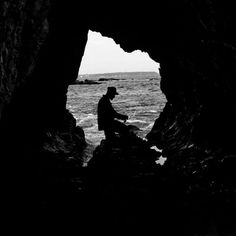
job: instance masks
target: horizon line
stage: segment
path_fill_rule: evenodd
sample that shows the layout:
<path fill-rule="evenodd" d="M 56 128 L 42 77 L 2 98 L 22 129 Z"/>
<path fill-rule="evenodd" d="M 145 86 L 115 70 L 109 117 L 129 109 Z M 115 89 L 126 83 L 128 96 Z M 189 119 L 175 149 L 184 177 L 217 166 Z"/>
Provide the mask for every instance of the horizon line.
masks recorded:
<path fill-rule="evenodd" d="M 84 73 L 80 74 L 79 72 L 78 76 L 83 75 L 90 75 L 94 74 L 92 75 L 101 74 L 108 74 L 123 73 L 146 73 L 144 72 L 149 73 L 155 73 L 159 74 L 159 72 L 157 71 L 153 71 L 149 70 L 151 71 L 123 71 L 109 72 L 103 72 L 89 73 Z"/>

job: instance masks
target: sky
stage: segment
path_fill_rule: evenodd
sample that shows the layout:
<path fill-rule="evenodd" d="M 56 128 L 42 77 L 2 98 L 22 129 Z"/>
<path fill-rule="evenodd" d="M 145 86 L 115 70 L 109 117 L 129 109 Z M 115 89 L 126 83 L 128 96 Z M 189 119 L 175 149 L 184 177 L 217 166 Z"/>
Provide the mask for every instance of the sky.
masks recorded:
<path fill-rule="evenodd" d="M 158 72 L 159 64 L 152 60 L 146 52 L 141 52 L 140 50 L 136 50 L 130 53 L 125 52 L 112 38 L 104 37 L 98 32 L 89 31 L 88 36 L 88 41 L 86 45 L 84 54 L 79 71 L 79 74 L 90 74 L 101 73 L 124 72 L 149 71 L 154 71 Z"/>

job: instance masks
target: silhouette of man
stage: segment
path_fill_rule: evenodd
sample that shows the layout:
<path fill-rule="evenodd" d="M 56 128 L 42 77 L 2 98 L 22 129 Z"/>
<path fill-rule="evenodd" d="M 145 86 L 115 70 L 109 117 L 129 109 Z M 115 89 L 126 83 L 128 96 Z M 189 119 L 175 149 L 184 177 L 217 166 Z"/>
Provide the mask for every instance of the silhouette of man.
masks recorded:
<path fill-rule="evenodd" d="M 116 95 L 120 95 L 117 92 L 115 87 L 108 87 L 107 90 L 106 94 L 102 96 L 98 103 L 97 111 L 98 129 L 100 130 L 104 130 L 105 138 L 110 141 L 114 139 L 115 135 L 115 132 L 117 132 L 121 134 L 121 135 L 125 135 L 128 134 L 128 129 L 126 125 L 117 120 L 118 119 L 126 121 L 128 118 L 128 116 L 116 112 L 112 106 L 111 101 L 112 100 L 114 99 Z"/>

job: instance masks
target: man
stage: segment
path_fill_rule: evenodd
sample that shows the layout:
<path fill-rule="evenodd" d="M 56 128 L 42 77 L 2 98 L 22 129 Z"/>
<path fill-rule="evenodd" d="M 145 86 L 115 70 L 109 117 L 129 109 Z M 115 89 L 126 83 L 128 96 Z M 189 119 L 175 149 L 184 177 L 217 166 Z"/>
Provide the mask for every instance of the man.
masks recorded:
<path fill-rule="evenodd" d="M 99 100 L 97 109 L 98 129 L 100 130 L 104 130 L 104 132 L 106 139 L 112 141 L 115 136 L 115 132 L 117 132 L 121 134 L 121 135 L 125 135 L 128 134 L 128 130 L 127 126 L 123 123 L 122 123 L 115 119 L 118 119 L 126 121 L 129 117 L 127 115 L 123 115 L 115 111 L 113 107 L 112 108 L 111 100 L 113 100 L 114 99 L 116 95 L 120 95 L 117 92 L 115 87 L 108 87 L 107 90 L 106 94 Z"/>

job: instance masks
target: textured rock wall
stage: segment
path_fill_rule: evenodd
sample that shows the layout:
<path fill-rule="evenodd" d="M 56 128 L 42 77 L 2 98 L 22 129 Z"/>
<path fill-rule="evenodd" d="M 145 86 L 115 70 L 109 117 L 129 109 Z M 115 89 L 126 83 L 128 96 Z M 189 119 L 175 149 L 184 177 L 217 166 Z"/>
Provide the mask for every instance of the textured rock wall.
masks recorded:
<path fill-rule="evenodd" d="M 0 42 L 0 56 L 1 60 L 0 71 L 1 81 L 0 88 L 1 104 L 0 115 L 5 104 L 9 104 L 11 97 L 15 90 L 26 78 L 32 71 L 41 45 L 45 39 L 48 32 L 48 22 L 46 17 L 49 7 L 49 1 L 37 1 L 31 2 L 22 0 L 20 1 L 1 1 L 0 6 L 1 11 L 0 14 L 0 33 L 1 37 Z"/>
<path fill-rule="evenodd" d="M 86 42 L 88 29 L 86 23 L 82 23 L 80 9 L 72 4 L 65 4 L 61 1 L 36 0 L 32 1 L 9 1 L 0 2 L 0 87 L 0 144 L 1 170 L 4 176 L 4 186 L 2 191 L 6 193 L 6 212 L 14 216 L 24 208 L 27 216 L 28 211 L 33 210 L 36 215 L 38 205 L 36 201 L 44 201 L 42 196 L 50 196 L 49 192 L 57 186 L 63 189 L 62 182 L 68 180 L 68 173 L 82 166 L 81 153 L 86 145 L 83 131 L 76 126 L 76 121 L 66 109 L 66 95 L 68 85 L 76 78 Z"/>
<path fill-rule="evenodd" d="M 80 24 L 82 16 L 75 9 L 73 4 L 64 6 L 63 2 L 36 0 L 34 1 L 5 1 L 1 2 L 1 62 L 1 84 L 0 88 L 1 94 L 1 121 L 0 126 L 1 130 L 2 142 L 14 144 L 21 149 L 25 149 L 31 146 L 32 142 L 36 143 L 40 141 L 40 135 L 47 130 L 54 130 L 65 126 L 66 104 L 67 85 L 76 79 L 81 59 L 87 38 L 87 28 L 86 24 Z M 74 22 L 78 22 L 75 29 Z"/>

